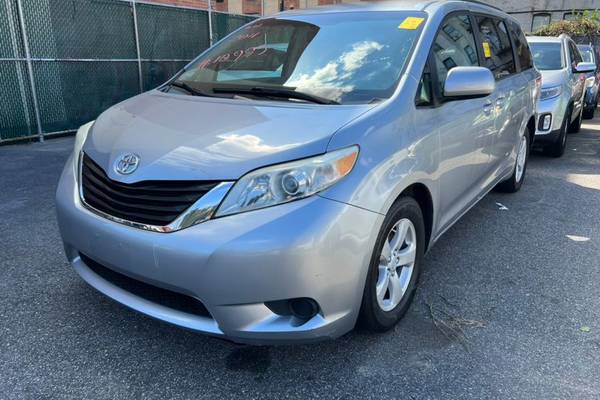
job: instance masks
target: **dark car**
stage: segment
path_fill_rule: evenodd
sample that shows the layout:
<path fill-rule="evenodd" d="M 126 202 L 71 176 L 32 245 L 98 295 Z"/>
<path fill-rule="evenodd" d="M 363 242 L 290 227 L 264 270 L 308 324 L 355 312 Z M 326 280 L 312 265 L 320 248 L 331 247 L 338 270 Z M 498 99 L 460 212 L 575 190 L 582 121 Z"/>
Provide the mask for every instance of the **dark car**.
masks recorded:
<path fill-rule="evenodd" d="M 600 66 L 598 62 L 599 59 L 597 50 L 593 45 L 590 44 L 586 45 L 577 45 L 584 61 L 596 64 L 596 70 L 593 72 L 589 72 L 586 76 L 586 91 L 584 101 L 584 105 L 583 118 L 590 119 L 594 117 L 594 114 L 598 104 L 598 94 L 600 83 Z"/>

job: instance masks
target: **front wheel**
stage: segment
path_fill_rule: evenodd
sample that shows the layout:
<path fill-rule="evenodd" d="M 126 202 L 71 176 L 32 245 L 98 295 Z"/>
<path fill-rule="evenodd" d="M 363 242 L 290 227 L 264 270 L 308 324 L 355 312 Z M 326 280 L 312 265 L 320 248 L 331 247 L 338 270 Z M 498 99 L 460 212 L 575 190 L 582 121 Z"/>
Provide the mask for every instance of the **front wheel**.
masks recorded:
<path fill-rule="evenodd" d="M 598 106 L 598 98 L 596 98 L 592 107 L 588 108 L 589 109 L 584 109 L 583 118 L 586 119 L 593 119 L 595 114 L 596 109 Z"/>
<path fill-rule="evenodd" d="M 527 128 L 526 130 L 520 139 L 517 151 L 517 155 L 513 172 L 510 178 L 500 183 L 497 187 L 498 191 L 509 193 L 514 193 L 520 190 L 525 177 L 530 148 L 529 130 Z"/>
<path fill-rule="evenodd" d="M 593 119 L 594 117 L 595 109 L 585 110 L 584 113 L 583 118 L 586 119 Z"/>
<path fill-rule="evenodd" d="M 545 154 L 549 155 L 549 156 L 557 158 L 562 157 L 565 151 L 567 138 L 567 132 L 568 122 L 570 118 L 570 112 L 567 112 L 562 123 L 560 131 L 559 136 L 555 142 L 549 145 L 547 145 L 544 149 Z"/>
<path fill-rule="evenodd" d="M 425 243 L 425 230 L 422 212 L 417 202 L 412 197 L 401 197 L 391 208 L 384 221 L 373 252 L 365 285 L 359 320 L 360 325 L 371 331 L 386 331 L 393 327 L 406 312 L 412 300 L 417 285 Z"/>

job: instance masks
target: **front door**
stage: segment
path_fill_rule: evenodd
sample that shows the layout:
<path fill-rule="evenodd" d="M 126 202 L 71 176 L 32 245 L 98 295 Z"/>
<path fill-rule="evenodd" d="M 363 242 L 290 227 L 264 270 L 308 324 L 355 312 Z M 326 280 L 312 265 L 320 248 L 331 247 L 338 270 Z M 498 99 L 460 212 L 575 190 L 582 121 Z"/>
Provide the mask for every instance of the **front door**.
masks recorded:
<path fill-rule="evenodd" d="M 429 110 L 428 116 L 436 123 L 439 130 L 440 152 L 439 174 L 440 206 L 440 226 L 445 227 L 476 201 L 480 193 L 480 188 L 477 181 L 482 168 L 486 168 L 489 163 L 489 155 L 486 151 L 495 133 L 495 109 L 492 96 L 480 98 L 459 100 L 445 99 L 443 95 L 445 79 L 449 70 L 457 66 L 479 66 L 477 48 L 470 17 L 467 13 L 457 13 L 449 15 L 442 24 L 433 45 L 431 61 L 434 65 L 434 89 L 440 99 L 439 106 Z"/>

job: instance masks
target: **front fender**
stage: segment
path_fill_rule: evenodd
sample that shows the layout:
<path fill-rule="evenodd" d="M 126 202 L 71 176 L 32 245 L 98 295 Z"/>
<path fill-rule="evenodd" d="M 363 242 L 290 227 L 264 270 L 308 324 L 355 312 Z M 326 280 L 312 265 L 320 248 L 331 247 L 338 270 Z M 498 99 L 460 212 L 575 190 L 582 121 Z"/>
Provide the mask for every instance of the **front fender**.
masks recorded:
<path fill-rule="evenodd" d="M 357 143 L 360 147 L 359 159 L 353 170 L 346 178 L 322 193 L 323 197 L 346 203 L 385 215 L 394 202 L 405 189 L 416 182 L 428 187 L 436 209 L 437 187 L 435 176 L 439 162 L 439 138 L 437 129 L 415 129 L 414 108 L 402 106 L 410 102 L 398 99 L 363 115 L 343 130 L 335 134 L 329 146 L 333 149 Z"/>

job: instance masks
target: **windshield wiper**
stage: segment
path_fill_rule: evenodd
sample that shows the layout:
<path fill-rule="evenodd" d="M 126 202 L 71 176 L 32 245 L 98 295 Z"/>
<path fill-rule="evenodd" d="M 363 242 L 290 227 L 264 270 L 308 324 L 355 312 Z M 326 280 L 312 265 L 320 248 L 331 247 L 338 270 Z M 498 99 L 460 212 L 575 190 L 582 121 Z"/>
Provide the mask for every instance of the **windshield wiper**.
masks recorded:
<path fill-rule="evenodd" d="M 288 99 L 296 99 L 318 104 L 340 104 L 339 102 L 303 92 L 299 92 L 292 89 L 274 87 L 276 88 L 264 87 L 217 87 L 212 89 L 214 93 L 250 95 L 258 97 L 270 97 Z"/>
<path fill-rule="evenodd" d="M 194 96 L 216 97 L 219 97 L 211 94 L 210 94 L 195 88 L 184 82 L 185 81 L 173 80 L 169 85 L 169 86 L 173 86 L 182 89 L 190 94 Z"/>

